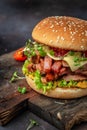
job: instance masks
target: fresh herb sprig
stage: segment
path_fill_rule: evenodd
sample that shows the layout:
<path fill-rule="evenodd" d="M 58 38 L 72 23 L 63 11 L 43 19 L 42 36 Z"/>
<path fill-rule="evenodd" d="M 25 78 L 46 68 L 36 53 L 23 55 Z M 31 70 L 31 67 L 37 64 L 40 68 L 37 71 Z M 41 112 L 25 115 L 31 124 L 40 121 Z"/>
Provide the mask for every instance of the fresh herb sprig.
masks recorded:
<path fill-rule="evenodd" d="M 15 71 L 12 76 L 10 80 L 11 83 L 15 81 L 20 79 L 24 79 L 26 77 L 20 77 L 16 71 Z"/>
<path fill-rule="evenodd" d="M 47 53 L 43 50 L 43 46 L 39 45 L 38 45 L 37 49 L 39 52 L 40 56 L 44 57 L 46 54 Z"/>
<path fill-rule="evenodd" d="M 86 61 L 87 61 L 87 58 L 83 57 L 74 57 L 74 65 L 76 66 L 80 66 L 81 62 Z"/>
<path fill-rule="evenodd" d="M 24 53 L 28 58 L 32 57 L 36 55 L 36 51 L 38 50 L 38 51 L 40 55 L 40 56 L 44 57 L 46 54 L 46 53 L 43 48 L 44 47 L 36 42 L 34 42 L 29 39 L 26 43 L 26 47 L 25 48 Z"/>
<path fill-rule="evenodd" d="M 69 51 L 69 55 L 72 56 L 76 53 L 73 51 Z"/>
<path fill-rule="evenodd" d="M 54 54 L 55 54 L 53 50 L 51 50 L 49 51 L 50 55 L 54 56 Z"/>
<path fill-rule="evenodd" d="M 38 126 L 39 125 L 37 121 L 30 119 L 30 123 L 27 128 L 26 130 L 29 130 L 35 126 Z"/>
<path fill-rule="evenodd" d="M 24 54 L 29 58 L 36 55 L 35 52 L 34 45 L 34 41 L 33 43 L 30 39 L 26 41 L 26 46 L 24 50 Z"/>
<path fill-rule="evenodd" d="M 20 87 L 20 85 L 18 88 L 18 92 L 22 94 L 25 94 L 27 92 L 27 88 L 25 87 Z"/>
<path fill-rule="evenodd" d="M 73 56 L 74 66 L 80 66 L 82 62 L 87 61 L 87 57 L 82 56 L 82 53 L 80 52 L 69 51 L 68 54 L 71 56 Z"/>

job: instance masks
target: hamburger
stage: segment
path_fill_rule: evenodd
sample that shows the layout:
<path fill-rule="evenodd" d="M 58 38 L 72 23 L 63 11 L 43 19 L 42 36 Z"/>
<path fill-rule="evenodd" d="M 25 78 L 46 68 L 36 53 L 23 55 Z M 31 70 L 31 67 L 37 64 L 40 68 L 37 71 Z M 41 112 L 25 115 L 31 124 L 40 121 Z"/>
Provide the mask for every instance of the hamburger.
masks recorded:
<path fill-rule="evenodd" d="M 27 81 L 27 82 L 31 88 L 37 92 L 46 96 L 54 98 L 67 99 L 78 98 L 87 95 L 87 21 L 78 18 L 66 16 L 51 16 L 53 17 L 48 17 L 40 21 L 34 28 L 32 32 L 32 35 L 33 41 L 29 40 L 26 42 L 26 46 L 24 50 L 24 54 L 27 55 L 27 59 L 24 64 L 22 69 Z"/>

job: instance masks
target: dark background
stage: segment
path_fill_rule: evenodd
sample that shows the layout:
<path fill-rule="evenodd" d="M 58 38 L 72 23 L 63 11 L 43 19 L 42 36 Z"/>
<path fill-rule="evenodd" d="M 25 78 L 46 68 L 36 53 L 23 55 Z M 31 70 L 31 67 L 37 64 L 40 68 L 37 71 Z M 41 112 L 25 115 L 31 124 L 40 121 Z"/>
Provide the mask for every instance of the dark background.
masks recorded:
<path fill-rule="evenodd" d="M 42 19 L 49 16 L 59 16 L 63 15 L 68 16 L 72 16 L 80 18 L 87 20 L 87 0 L 0 0 L 0 55 L 10 52 L 19 48 L 20 47 L 24 46 L 27 39 L 31 38 L 31 33 L 34 26 Z M 46 130 L 50 129 L 51 130 L 58 130 L 49 124 L 30 112 L 28 111 L 27 111 L 19 115 L 15 118 L 9 123 L 4 127 L 0 127 L 0 130 L 26 130 L 27 125 L 28 127 L 29 119 L 32 118 L 36 120 L 40 123 L 43 128 L 43 129 L 40 127 L 41 128 L 36 127 L 31 130 Z M 87 130 L 87 123 L 82 123 L 79 125 L 75 126 L 72 130 Z"/>
<path fill-rule="evenodd" d="M 58 16 L 62 15 L 78 17 L 78 18 L 87 19 L 87 0 L 0 0 L 0 55 L 14 50 L 22 46 L 24 46 L 27 39 L 31 38 L 31 33 L 34 26 L 42 19 L 46 17 L 51 16 L 57 15 Z"/>

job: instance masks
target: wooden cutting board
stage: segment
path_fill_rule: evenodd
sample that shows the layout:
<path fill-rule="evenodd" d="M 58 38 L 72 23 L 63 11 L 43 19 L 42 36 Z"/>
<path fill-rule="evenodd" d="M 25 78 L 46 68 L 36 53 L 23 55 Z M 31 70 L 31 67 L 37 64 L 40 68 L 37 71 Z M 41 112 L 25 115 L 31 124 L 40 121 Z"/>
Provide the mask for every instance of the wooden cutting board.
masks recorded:
<path fill-rule="evenodd" d="M 86 121 L 87 123 L 87 96 L 77 99 L 67 100 L 55 99 L 46 97 L 37 93 L 30 88 L 27 84 L 25 79 L 16 81 L 17 82 L 11 83 L 9 82 L 12 76 L 14 71 L 18 71 L 18 75 L 23 76 L 21 69 L 23 64 L 23 63 L 15 61 L 12 56 L 13 55 L 13 51 L 12 53 L 9 53 L 2 56 L 0 56 L 0 125 L 4 125 L 7 123 L 14 117 L 19 113 L 27 109 L 28 109 L 39 116 L 47 121 L 61 130 L 70 130 L 74 124 L 79 123 L 83 121 Z M 27 88 L 27 93 L 25 94 L 20 94 L 17 89 L 18 89 L 18 86 L 22 86 L 20 87 L 26 86 Z"/>

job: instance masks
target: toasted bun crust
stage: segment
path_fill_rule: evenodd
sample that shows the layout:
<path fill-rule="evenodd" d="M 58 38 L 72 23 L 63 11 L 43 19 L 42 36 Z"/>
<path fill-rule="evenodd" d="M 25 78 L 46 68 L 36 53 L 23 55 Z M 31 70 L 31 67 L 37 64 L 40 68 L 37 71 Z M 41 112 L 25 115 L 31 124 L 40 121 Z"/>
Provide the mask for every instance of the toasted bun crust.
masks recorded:
<path fill-rule="evenodd" d="M 45 93 L 43 93 L 43 91 L 39 89 L 38 90 L 34 82 L 31 78 L 28 77 L 30 76 L 26 76 L 26 78 L 27 82 L 32 89 L 41 94 L 49 97 L 55 98 L 68 99 L 76 98 L 80 97 L 85 96 L 87 95 L 87 87 L 86 89 L 72 88 L 58 88 L 58 87 Z"/>
<path fill-rule="evenodd" d="M 72 17 L 60 16 L 51 16 L 53 17 L 49 17 L 44 19 L 38 23 L 35 27 L 32 32 L 32 36 L 34 40 L 40 43 L 41 43 L 45 44 L 49 46 L 56 47 L 69 50 L 83 51 L 87 50 L 87 21 L 85 20 L 80 19 Z"/>

